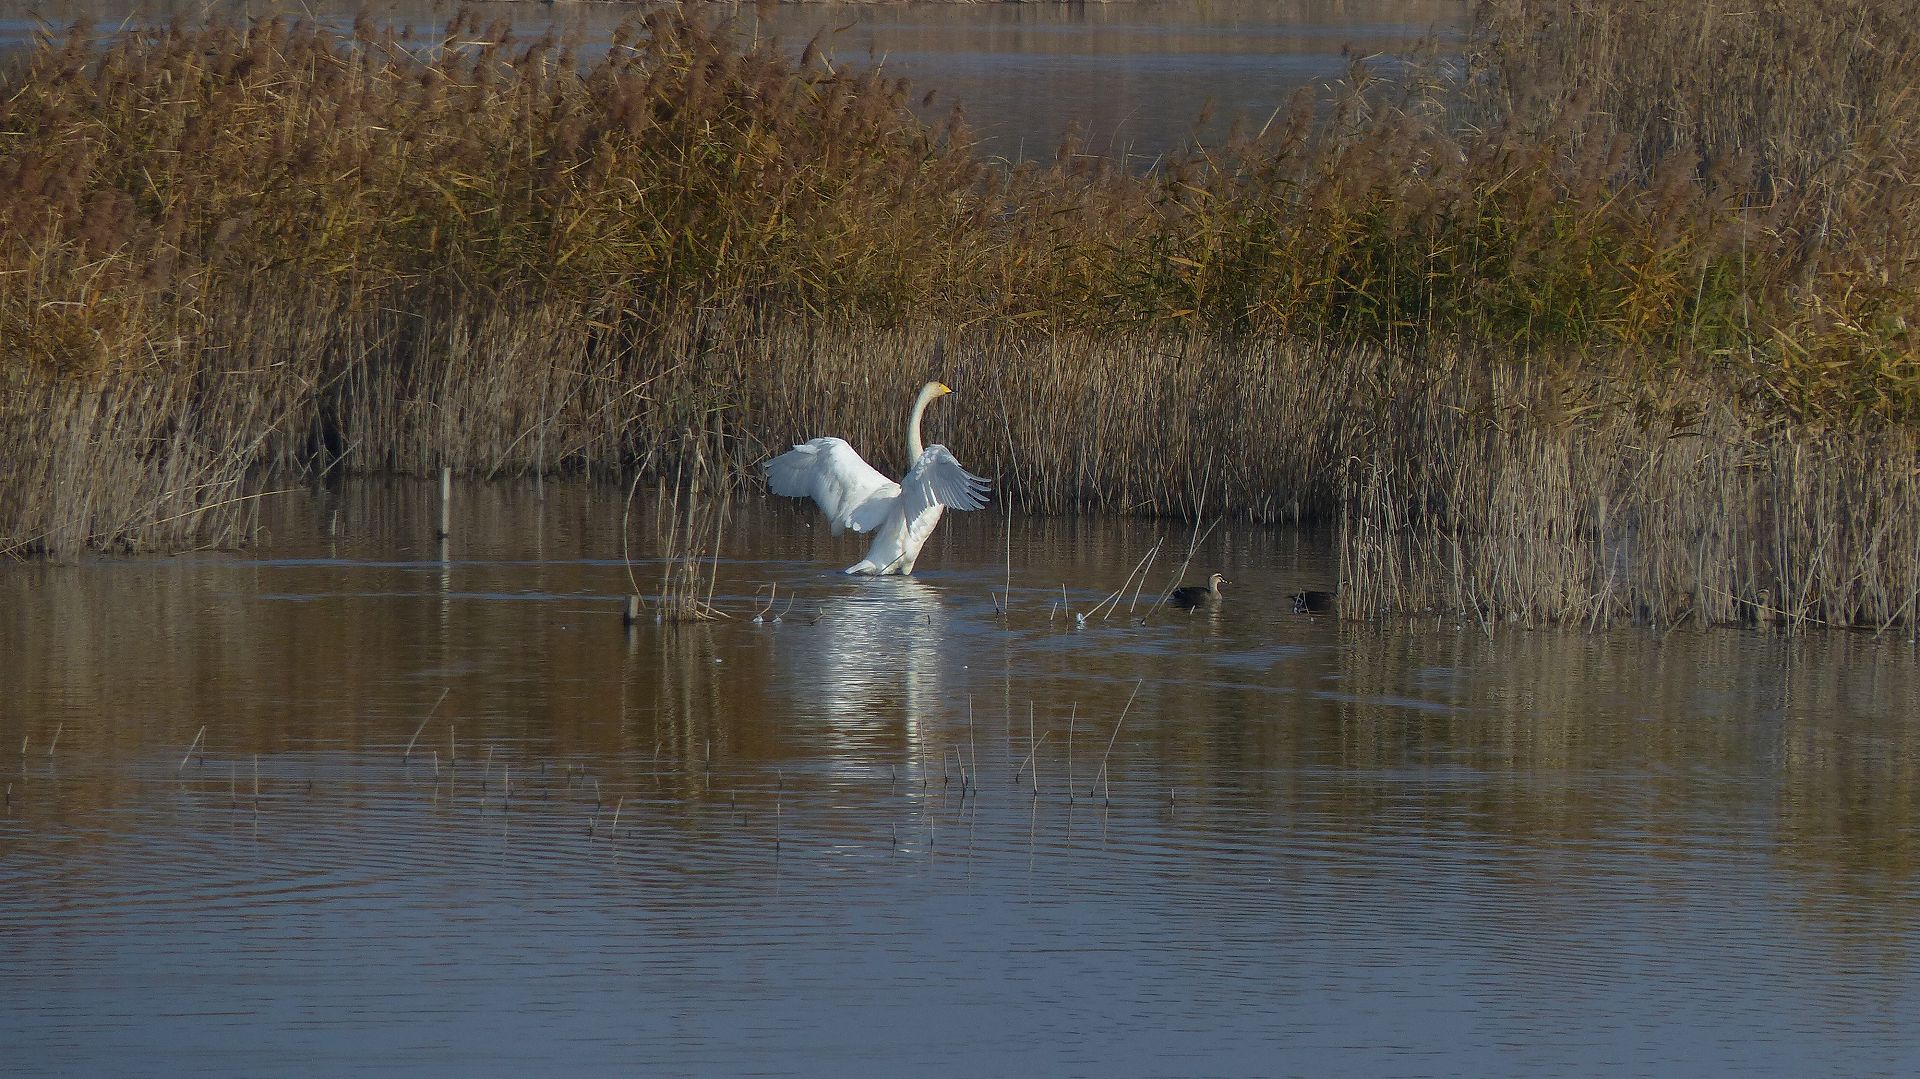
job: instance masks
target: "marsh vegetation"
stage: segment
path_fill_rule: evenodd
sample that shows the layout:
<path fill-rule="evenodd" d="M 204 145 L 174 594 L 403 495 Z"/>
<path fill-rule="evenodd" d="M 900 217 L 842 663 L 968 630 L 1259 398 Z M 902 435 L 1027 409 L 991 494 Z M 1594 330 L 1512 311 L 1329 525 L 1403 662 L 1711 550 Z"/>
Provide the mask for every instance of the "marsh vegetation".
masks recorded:
<path fill-rule="evenodd" d="M 1233 515 L 1338 528 L 1344 614 L 1448 608 L 1490 621 L 1743 620 L 1884 625 L 1912 618 L 1920 584 L 1920 299 L 1920 133 L 1909 120 L 1920 74 L 1920 30 L 1893 0 L 1687 5 L 1487 0 L 1463 53 L 1383 67 L 1360 57 L 1330 99 L 1303 95 L 1264 125 L 1171 156 L 1144 174 L 1065 144 L 1051 162 L 1010 165 L 974 155 L 963 117 L 926 126 L 900 80 L 740 41 L 700 19 L 654 11 L 602 43 L 520 39 L 461 17 L 432 41 L 362 23 L 346 34 L 282 21 L 71 34 L 41 44 L 0 84 L 0 551 L 17 556 L 244 542 L 259 494 L 339 472 L 700 473 L 712 492 L 796 435 L 825 429 L 883 448 L 909 388 L 936 376 L 960 391 L 942 434 L 1023 510 Z"/>

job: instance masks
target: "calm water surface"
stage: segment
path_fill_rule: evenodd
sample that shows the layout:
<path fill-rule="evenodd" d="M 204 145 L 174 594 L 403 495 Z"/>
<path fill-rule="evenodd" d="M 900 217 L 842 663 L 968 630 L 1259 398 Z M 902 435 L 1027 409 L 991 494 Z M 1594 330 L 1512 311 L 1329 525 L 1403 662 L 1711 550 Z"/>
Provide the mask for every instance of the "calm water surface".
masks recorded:
<path fill-rule="evenodd" d="M 860 554 L 797 511 L 749 497 L 735 514 L 714 598 L 735 617 L 709 625 L 620 627 L 622 489 L 574 485 L 465 488 L 444 561 L 425 484 L 365 483 L 277 502 L 268 547 L 250 554 L 0 566 L 0 1003 L 6 1074 L 775 1074 L 1345 1075 L 1630 1074 L 1908 1075 L 1920 1067 L 1915 646 L 1905 638 L 1625 631 L 1593 635 L 1433 624 L 1354 625 L 1284 613 L 1285 591 L 1331 583 L 1324 547 L 1295 533 L 1222 526 L 1201 547 L 1191 579 L 1216 566 L 1236 583 L 1218 613 L 1115 617 L 1077 629 L 1053 605 L 1090 608 L 1160 539 L 1185 546 L 1180 525 L 950 516 L 912 580 L 851 580 L 832 572 Z M 636 578 L 653 586 L 653 500 L 642 492 L 631 529 Z M 773 584 L 780 623 L 749 621 Z M 1012 614 L 994 613 L 1011 552 Z"/>
<path fill-rule="evenodd" d="M 1259 127 L 1304 87 L 1320 86 L 1347 73 L 1347 54 L 1398 56 L 1431 39 L 1444 46 L 1459 39 L 1468 19 L 1466 0 L 1143 0 L 1133 3 L 794 3 L 687 5 L 732 20 L 743 36 L 781 41 L 796 55 L 812 39 L 833 62 L 860 68 L 878 67 L 910 80 L 916 95 L 935 94 L 921 110 L 932 121 L 944 120 L 953 106 L 962 105 L 983 154 L 1014 159 L 1050 159 L 1072 130 L 1089 150 L 1150 160 L 1199 136 L 1217 140 L 1237 122 Z M 363 8 L 377 20 L 433 33 L 464 6 L 488 22 L 504 20 L 524 35 L 537 36 L 551 27 L 579 29 L 588 41 L 602 40 L 619 23 L 656 5 L 624 3 L 438 2 L 431 0 L 317 0 L 313 3 L 273 3 L 260 0 L 0 0 L 0 48 L 28 40 L 37 28 L 62 28 L 84 14 L 103 27 L 172 18 L 284 13 L 348 22 Z M 1211 102 L 1210 122 L 1195 126 Z"/>

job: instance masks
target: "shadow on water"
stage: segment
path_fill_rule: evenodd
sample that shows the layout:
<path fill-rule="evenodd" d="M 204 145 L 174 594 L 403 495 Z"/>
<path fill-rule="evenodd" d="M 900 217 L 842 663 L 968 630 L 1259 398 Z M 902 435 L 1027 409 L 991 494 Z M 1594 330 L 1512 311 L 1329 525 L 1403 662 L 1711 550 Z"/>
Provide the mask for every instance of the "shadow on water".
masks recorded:
<path fill-rule="evenodd" d="M 1548 1070 L 1873 1072 L 1920 1060 L 1916 1002 L 1917 662 L 1911 642 L 1841 634 L 1486 632 L 1449 622 L 1358 625 L 1290 613 L 1287 592 L 1332 584 L 1327 548 L 1310 535 L 1221 524 L 1197 553 L 1188 580 L 1218 567 L 1236 586 L 1219 610 L 1141 618 L 1174 569 L 1162 556 L 1140 597 L 1079 629 L 1057 607 L 1089 610 L 1156 544 L 1184 551 L 1186 527 L 1162 522 L 951 515 L 910 580 L 839 575 L 861 545 L 788 505 L 743 499 L 717 577 L 724 622 L 622 629 L 621 489 L 575 484 L 463 488 L 443 560 L 430 485 L 385 480 L 285 502 L 260 552 L 0 567 L 6 806 L 0 817 L 0 938 L 8 943 L 0 1033 L 13 1074 L 162 1070 L 216 1058 L 241 1071 L 515 1071 L 549 1067 L 830 1074 L 908 1066 L 932 1072 L 1454 1074 Z"/>

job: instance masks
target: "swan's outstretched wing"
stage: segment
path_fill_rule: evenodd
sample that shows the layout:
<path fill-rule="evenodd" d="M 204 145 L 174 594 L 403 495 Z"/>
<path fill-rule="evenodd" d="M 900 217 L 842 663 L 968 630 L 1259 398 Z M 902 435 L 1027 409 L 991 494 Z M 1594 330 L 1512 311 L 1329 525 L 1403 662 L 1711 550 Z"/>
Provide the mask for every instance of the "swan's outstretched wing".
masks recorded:
<path fill-rule="evenodd" d="M 828 518 L 834 536 L 848 528 L 867 533 L 882 524 L 901 488 L 867 463 L 844 439 L 822 436 L 800 445 L 765 464 L 769 486 L 776 494 L 812 498 Z"/>
<path fill-rule="evenodd" d="M 935 505 L 958 510 L 975 510 L 987 505 L 988 481 L 967 472 L 944 445 L 934 445 L 926 448 L 900 483 L 900 489 L 906 521 L 916 521 L 923 511 Z"/>

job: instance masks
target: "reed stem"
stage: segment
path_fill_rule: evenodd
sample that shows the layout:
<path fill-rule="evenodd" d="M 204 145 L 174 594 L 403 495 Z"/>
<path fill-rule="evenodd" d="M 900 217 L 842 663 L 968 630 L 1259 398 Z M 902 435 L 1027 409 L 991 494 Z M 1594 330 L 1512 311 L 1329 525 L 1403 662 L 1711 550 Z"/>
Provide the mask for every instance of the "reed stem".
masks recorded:
<path fill-rule="evenodd" d="M 1106 802 L 1110 804 L 1109 758 L 1128 713 L 1144 681 L 1144 678 L 1136 680 L 1136 684 L 1127 701 L 1110 737 L 1108 746 L 1103 754 L 1099 770 L 1089 790 L 1089 798 L 1093 795 L 1095 789 L 1104 784 L 1106 791 Z"/>
<path fill-rule="evenodd" d="M 450 688 L 443 688 L 442 693 L 416 728 L 403 754 L 403 764 L 410 762 L 411 753 L 419 737 L 434 714 L 450 693 Z"/>
<path fill-rule="evenodd" d="M 184 755 L 176 772 L 182 772 L 186 765 L 192 758 L 196 749 L 200 744 L 206 732 L 206 728 L 204 724 L 199 729 Z"/>

